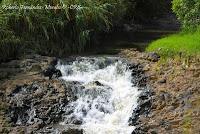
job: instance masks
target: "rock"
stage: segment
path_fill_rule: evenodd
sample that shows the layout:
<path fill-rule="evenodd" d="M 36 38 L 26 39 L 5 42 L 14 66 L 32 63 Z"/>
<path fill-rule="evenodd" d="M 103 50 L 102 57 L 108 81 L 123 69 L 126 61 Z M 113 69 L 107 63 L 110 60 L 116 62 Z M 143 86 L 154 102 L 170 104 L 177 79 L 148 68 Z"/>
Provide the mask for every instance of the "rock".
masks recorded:
<path fill-rule="evenodd" d="M 33 65 L 30 69 L 31 72 L 41 72 L 42 69 L 40 65 Z"/>
<path fill-rule="evenodd" d="M 80 120 L 75 120 L 74 119 L 73 124 L 77 125 L 81 125 L 83 122 Z"/>
<path fill-rule="evenodd" d="M 151 130 L 150 134 L 159 134 L 155 131 L 157 130 Z"/>
<path fill-rule="evenodd" d="M 98 81 L 93 82 L 98 86 L 103 86 L 103 84 Z"/>
<path fill-rule="evenodd" d="M 200 76 L 200 70 L 199 72 L 195 72 L 193 76 L 199 78 Z"/>
<path fill-rule="evenodd" d="M 153 52 L 152 53 L 148 53 L 148 55 L 147 59 L 150 61 L 156 62 L 159 61 L 160 57 L 157 53 Z"/>
<path fill-rule="evenodd" d="M 131 125 L 135 125 L 133 126 L 140 124 L 138 123 L 138 119 L 139 119 L 141 115 L 145 115 L 146 116 L 150 111 L 152 103 L 151 105 L 151 99 L 147 98 L 149 99 L 141 100 L 141 101 L 136 109 L 134 109 L 133 113 L 130 119 L 129 120 L 129 124 Z"/>
<path fill-rule="evenodd" d="M 62 76 L 62 74 L 60 70 L 56 69 L 53 75 L 52 74 L 52 78 L 58 78 Z"/>
<path fill-rule="evenodd" d="M 158 83 L 162 84 L 166 83 L 166 79 L 162 79 L 158 81 Z"/>
<path fill-rule="evenodd" d="M 50 62 L 50 65 L 55 66 L 58 64 L 58 58 L 52 58 Z"/>
<path fill-rule="evenodd" d="M 57 69 L 56 69 L 55 65 L 56 66 L 58 62 L 58 59 L 56 58 L 55 58 L 51 59 L 51 60 L 48 67 L 45 67 L 47 68 L 43 70 L 42 73 L 45 77 L 49 77 L 49 79 L 61 77 L 62 75 L 61 71 Z"/>
<path fill-rule="evenodd" d="M 17 85 L 15 89 L 14 89 L 10 95 L 11 96 L 15 94 L 20 92 L 23 87 L 18 85 Z"/>
<path fill-rule="evenodd" d="M 43 71 L 43 74 L 45 77 L 49 77 L 49 79 L 61 77 L 62 75 L 61 71 L 55 68 L 55 66 L 49 66 L 48 68 Z"/>
<path fill-rule="evenodd" d="M 148 99 L 149 97 L 149 95 L 145 93 L 141 93 L 143 94 L 139 95 L 139 99 L 144 100 Z"/>
<path fill-rule="evenodd" d="M 14 125 L 21 125 L 19 126 L 28 125 L 33 127 L 31 128 L 41 128 L 44 126 L 53 122 L 58 122 L 62 119 L 63 113 L 64 115 L 63 108 L 68 104 L 63 100 L 67 100 L 67 93 L 63 95 L 62 87 L 59 86 L 59 90 L 55 89 L 52 83 L 45 84 L 42 82 L 35 82 L 29 85 L 27 83 L 26 85 L 18 86 L 13 91 L 7 98 L 9 101 L 9 107 L 7 116 L 11 118 L 12 123 L 14 123 Z M 53 95 L 51 94 L 54 93 Z"/>
<path fill-rule="evenodd" d="M 0 91 L 0 100 L 3 101 L 5 96 L 4 92 Z"/>
<path fill-rule="evenodd" d="M 65 130 L 61 133 L 64 134 L 83 134 L 83 130 L 75 129 L 67 129 L 69 130 Z"/>
<path fill-rule="evenodd" d="M 43 128 L 45 126 L 44 122 L 40 119 L 33 125 L 33 128 L 37 130 Z"/>
<path fill-rule="evenodd" d="M 145 71 L 149 71 L 150 70 L 150 66 L 148 64 L 142 69 Z"/>

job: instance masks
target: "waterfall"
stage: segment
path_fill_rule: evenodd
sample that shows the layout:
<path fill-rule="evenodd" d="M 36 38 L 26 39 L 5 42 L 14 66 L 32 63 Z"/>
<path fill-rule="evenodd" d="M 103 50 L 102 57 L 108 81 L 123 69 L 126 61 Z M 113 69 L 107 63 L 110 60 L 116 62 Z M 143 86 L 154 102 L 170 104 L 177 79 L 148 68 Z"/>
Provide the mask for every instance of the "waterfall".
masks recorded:
<path fill-rule="evenodd" d="M 56 68 L 60 70 L 62 74 L 62 79 L 66 82 L 75 84 L 71 87 L 76 98 L 68 104 L 65 110 L 67 114 L 64 118 L 62 124 L 71 124 L 80 123 L 80 127 L 84 132 L 86 134 L 130 134 L 134 131 L 134 126 L 129 126 L 128 120 L 131 116 L 133 111 L 137 106 L 138 95 L 141 94 L 137 87 L 136 88 L 132 82 L 133 79 L 131 74 L 133 70 L 130 70 L 128 65 L 126 61 L 122 59 L 116 58 L 101 58 L 103 57 L 94 58 L 82 57 L 75 60 L 66 62 L 60 61 L 56 67 Z"/>

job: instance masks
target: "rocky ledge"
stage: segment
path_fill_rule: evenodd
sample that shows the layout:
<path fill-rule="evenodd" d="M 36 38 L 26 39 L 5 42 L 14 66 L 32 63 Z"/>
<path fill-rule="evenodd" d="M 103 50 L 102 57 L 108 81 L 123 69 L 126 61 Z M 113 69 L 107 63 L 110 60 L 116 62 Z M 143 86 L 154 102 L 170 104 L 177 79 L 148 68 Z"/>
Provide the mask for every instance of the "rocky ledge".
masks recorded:
<path fill-rule="evenodd" d="M 76 120 L 73 122 L 73 126 L 68 126 L 63 128 L 63 126 L 59 125 L 59 122 L 63 121 L 67 111 L 71 111 L 65 109 L 67 105 L 70 101 L 74 101 L 76 97 L 72 92 L 72 85 L 75 83 L 67 83 L 64 81 L 57 78 L 62 75 L 60 71 L 55 68 L 57 62 L 56 58 L 37 55 L 28 55 L 18 60 L 14 60 L 9 62 L 0 64 L 0 96 L 2 101 L 0 105 L 0 133 L 11 133 L 9 134 L 24 133 L 57 133 L 57 132 L 65 134 L 83 134 L 82 130 L 78 130 L 76 126 L 80 125 L 82 121 Z M 133 83 L 138 86 L 141 91 L 143 91 L 138 100 L 139 106 L 134 110 L 129 122 L 130 125 L 138 125 L 138 127 L 134 133 L 139 133 L 140 127 L 137 121 L 141 115 L 146 115 L 150 112 L 151 104 L 151 99 L 152 93 L 147 87 L 146 82 L 147 78 L 144 74 L 143 67 L 138 63 L 136 64 L 130 64 L 129 67 L 133 70 L 132 74 L 135 79 L 133 79 Z M 92 84 L 101 85 L 97 80 Z M 67 129 L 65 128 L 70 127 Z"/>
<path fill-rule="evenodd" d="M 186 60 L 182 59 L 171 59 L 163 61 L 159 61 L 159 56 L 155 53 L 143 53 L 136 51 L 132 49 L 121 51 L 121 56 L 125 57 L 131 60 L 135 64 L 139 63 L 143 66 L 143 70 L 144 70 L 147 77 L 147 84 L 150 88 L 153 93 L 151 97 L 151 103 L 152 105 L 149 113 L 140 115 L 139 119 L 135 122 L 138 126 L 135 133 L 165 134 L 179 134 L 183 133 L 192 134 L 190 133 L 198 134 L 200 131 L 199 123 L 200 125 L 200 58 L 196 57 L 193 59 Z"/>
<path fill-rule="evenodd" d="M 18 60 L 14 60 L 9 62 L 0 64 L 0 98 L 2 101 L 0 105 L 0 133 L 14 133 L 12 134 L 21 133 L 31 133 L 48 124 L 54 122 L 58 121 L 61 115 L 62 111 L 62 106 L 71 99 L 69 93 L 70 92 L 66 92 L 65 87 L 62 82 L 57 79 L 61 74 L 58 70 L 55 69 L 55 65 L 57 60 L 56 58 L 48 57 L 37 55 L 29 55 L 25 57 Z"/>
<path fill-rule="evenodd" d="M 133 112 L 133 114 L 128 124 L 136 126 L 136 128 L 133 134 L 141 134 L 145 133 L 158 134 L 162 133 L 167 134 L 171 133 L 175 134 L 186 133 L 199 133 L 200 129 L 198 125 L 200 122 L 200 75 L 200 63 L 198 58 L 197 61 L 186 63 L 174 60 L 162 62 L 156 53 L 143 53 L 133 50 L 123 50 L 120 55 L 123 57 L 127 58 L 131 61 L 130 68 L 133 70 L 132 75 L 138 79 L 134 79 L 134 83 L 143 91 L 139 97 L 139 105 Z M 9 133 L 13 134 L 20 133 L 56 133 L 58 128 L 63 134 L 83 134 L 82 130 L 78 130 L 75 126 L 71 127 L 67 130 L 58 124 L 62 119 L 65 114 L 65 106 L 76 98 L 72 93 L 70 84 L 67 84 L 63 81 L 57 78 L 62 75 L 59 70 L 56 70 L 55 65 L 58 63 L 56 58 L 37 55 L 30 55 L 18 60 L 13 60 L 9 62 L 0 64 L 0 97 L 1 101 L 0 106 L 0 133 Z M 75 125 L 80 125 L 81 121 L 74 121 Z M 100 84 L 102 83 L 96 82 L 93 84 Z"/>

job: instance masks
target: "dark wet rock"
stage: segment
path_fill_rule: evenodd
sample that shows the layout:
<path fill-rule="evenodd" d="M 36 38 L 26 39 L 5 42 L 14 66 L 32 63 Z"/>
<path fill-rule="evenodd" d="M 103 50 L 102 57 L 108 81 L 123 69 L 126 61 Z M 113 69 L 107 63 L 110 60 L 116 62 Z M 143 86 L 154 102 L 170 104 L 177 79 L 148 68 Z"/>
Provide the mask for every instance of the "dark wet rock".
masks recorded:
<path fill-rule="evenodd" d="M 146 91 L 142 90 L 144 91 L 139 95 L 139 99 L 142 100 L 146 100 L 150 99 L 153 94 L 153 92 L 147 89 L 144 90 Z"/>
<path fill-rule="evenodd" d="M 133 134 L 146 134 L 147 132 L 147 128 L 143 126 L 139 125 L 137 125 L 136 128 L 132 133 Z"/>
<path fill-rule="evenodd" d="M 98 81 L 93 82 L 98 86 L 103 86 L 103 84 Z"/>
<path fill-rule="evenodd" d="M 61 71 L 55 68 L 55 66 L 49 66 L 48 68 L 43 71 L 43 74 L 45 77 L 49 77 L 49 79 L 61 77 L 62 75 Z"/>
<path fill-rule="evenodd" d="M 143 68 L 144 67 L 140 64 L 130 64 L 128 68 L 132 70 L 132 75 L 134 79 L 132 81 L 134 84 L 134 86 L 137 86 L 141 92 L 141 94 L 139 96 L 138 103 L 139 103 L 136 109 L 134 109 L 131 118 L 129 120 L 129 124 L 135 126 L 136 126 L 136 128 L 133 132 L 132 134 L 145 134 L 146 132 L 146 131 L 143 125 L 138 125 L 141 124 L 140 120 L 140 116 L 147 116 L 149 113 L 151 109 L 152 105 L 152 101 L 151 97 L 154 93 L 150 91 L 147 87 L 147 82 L 148 78 L 145 74 Z"/>
<path fill-rule="evenodd" d="M 53 58 L 50 63 L 51 66 L 56 66 L 58 63 L 58 58 Z"/>
<path fill-rule="evenodd" d="M 154 53 L 148 53 L 148 55 L 147 59 L 153 62 L 155 62 L 159 61 L 160 57 L 157 53 L 153 52 Z"/>
<path fill-rule="evenodd" d="M 143 77 L 138 78 L 138 81 L 137 86 L 140 87 L 145 87 L 147 83 L 147 77 L 145 76 L 141 76 Z"/>
<path fill-rule="evenodd" d="M 10 93 L 10 96 L 15 95 L 13 94 L 19 93 L 22 89 L 24 87 L 20 86 L 17 85 L 15 89 L 13 91 L 11 95 Z"/>
<path fill-rule="evenodd" d="M 147 90 L 145 90 L 140 94 L 138 102 L 139 103 L 136 109 L 134 109 L 133 113 L 130 119 L 129 120 L 129 124 L 132 125 L 136 126 L 137 125 L 141 124 L 139 120 L 138 120 L 142 115 L 147 116 L 149 114 L 152 107 L 152 99 L 151 97 L 153 94 L 151 91 L 146 89 Z"/>
<path fill-rule="evenodd" d="M 159 96 L 159 100 L 167 102 L 170 102 L 172 98 L 172 95 L 170 93 L 166 92 L 164 92 L 164 91 L 160 93 Z"/>
<path fill-rule="evenodd" d="M 2 91 L 0 91 L 0 98 L 3 102 L 4 96 L 5 98 L 5 93 Z"/>
<path fill-rule="evenodd" d="M 133 80 L 132 81 L 135 86 L 140 87 L 145 87 L 147 82 L 147 77 L 144 73 L 143 66 L 140 64 L 133 64 L 135 63 L 129 65 L 129 69 L 132 70 L 132 74 Z"/>
<path fill-rule="evenodd" d="M 73 124 L 77 125 L 81 125 L 83 122 L 80 120 L 75 119 L 74 121 L 73 119 Z"/>
<path fill-rule="evenodd" d="M 68 103 L 77 99 L 76 93 L 78 92 L 83 94 L 93 94 L 94 96 L 100 93 L 103 95 L 106 94 L 111 95 L 105 91 L 107 90 L 98 89 L 96 90 L 91 90 L 92 86 L 99 86 L 100 89 L 103 85 L 100 81 L 95 81 L 89 84 L 88 89 L 83 90 L 82 83 L 78 82 L 66 82 L 62 80 L 54 79 L 59 77 L 62 75 L 60 71 L 55 68 L 55 66 L 58 62 L 56 58 L 49 58 L 37 55 L 31 56 L 27 59 L 23 60 L 20 66 L 25 72 L 36 72 L 40 73 L 36 76 L 35 74 L 23 79 L 29 79 L 28 82 L 24 80 L 26 82 L 22 83 L 17 81 L 17 86 L 14 87 L 7 96 L 7 100 L 9 107 L 6 114 L 13 126 L 18 127 L 27 127 L 27 131 L 31 133 L 56 133 L 58 130 L 53 127 L 45 128 L 47 126 L 55 124 L 64 120 L 66 116 L 73 112 L 73 108 L 67 107 Z M 135 86 L 139 86 L 139 90 L 142 92 L 138 99 L 139 106 L 133 111 L 133 115 L 130 119 L 130 125 L 137 125 L 142 123 L 138 120 L 140 116 L 147 116 L 151 108 L 151 97 L 152 93 L 146 89 L 146 84 L 147 78 L 144 73 L 142 64 L 130 64 L 129 70 L 130 68 L 132 71 L 132 75 L 134 78 L 132 81 Z M 62 131 L 62 133 L 77 134 L 83 134 L 82 130 L 74 129 L 68 130 Z M 106 64 L 110 64 L 114 62 L 108 58 L 106 60 L 99 64 L 99 68 L 103 68 Z M 142 126 L 138 126 L 135 132 L 138 134 L 144 132 L 146 132 L 146 128 Z M 73 123 L 78 125 L 82 125 L 82 120 L 74 119 Z M 105 111 L 105 109 L 101 107 L 98 107 L 101 111 L 109 113 L 111 111 Z M 83 113 L 84 115 L 87 111 L 83 109 Z M 50 78 L 45 80 L 44 76 Z M 42 71 L 43 75 L 41 75 L 41 69 L 45 71 Z M 72 59 L 67 62 L 73 61 Z"/>
<path fill-rule="evenodd" d="M 62 131 L 62 133 L 60 134 L 83 134 L 83 130 L 75 129 L 70 129 Z"/>
<path fill-rule="evenodd" d="M 67 104 L 67 95 L 63 92 L 67 89 L 63 88 L 56 89 L 51 83 L 44 85 L 42 84 L 44 83 L 35 82 L 30 85 L 17 86 L 15 90 L 14 89 L 10 96 L 9 94 L 8 99 L 10 105 L 9 107 L 7 116 L 10 117 L 11 121 L 14 125 L 21 125 L 19 126 L 29 125 L 33 126 L 35 128 L 41 128 L 46 125 L 49 124 L 61 121 L 64 113 L 64 108 Z"/>

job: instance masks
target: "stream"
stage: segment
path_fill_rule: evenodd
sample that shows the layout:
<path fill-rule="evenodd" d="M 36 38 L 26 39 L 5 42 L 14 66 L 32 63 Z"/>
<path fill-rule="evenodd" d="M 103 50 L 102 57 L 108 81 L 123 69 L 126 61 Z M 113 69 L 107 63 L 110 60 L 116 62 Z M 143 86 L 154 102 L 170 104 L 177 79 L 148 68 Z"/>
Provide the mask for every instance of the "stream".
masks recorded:
<path fill-rule="evenodd" d="M 6 99 L 9 105 L 7 113 L 7 116 L 10 120 L 15 128 L 23 129 L 25 134 L 33 133 L 36 134 L 42 134 L 46 133 L 51 134 L 131 134 L 139 128 L 135 126 L 137 120 L 143 113 L 148 112 L 150 104 L 148 91 L 145 94 L 146 88 L 146 78 L 140 66 L 120 57 L 98 56 L 92 57 L 76 57 L 61 59 L 57 59 L 48 65 L 49 67 L 43 71 L 43 74 L 34 74 L 34 76 L 28 76 L 24 79 L 30 79 L 30 83 L 21 84 L 21 82 L 9 93 Z M 46 61 L 45 57 L 40 57 L 39 55 L 37 64 L 44 64 L 40 60 Z M 31 63 L 35 63 L 35 61 L 31 61 Z M 29 60 L 26 62 L 30 62 L 30 58 Z M 14 133 L 19 133 L 15 131 Z"/>
<path fill-rule="evenodd" d="M 125 61 L 114 58 L 81 58 L 67 64 L 58 63 L 57 69 L 61 70 L 62 75 L 61 79 L 65 80 L 67 82 L 74 82 L 73 88 L 73 92 L 77 99 L 69 103 L 66 107 L 66 113 L 72 111 L 70 114 L 66 115 L 64 120 L 61 124 L 63 125 L 68 124 L 72 124 L 77 121 L 81 122 L 81 128 L 85 134 L 130 134 L 134 131 L 134 126 L 129 126 L 129 119 L 132 115 L 133 110 L 137 107 L 138 96 L 140 92 L 137 87 L 133 85 L 132 71 L 130 70 L 128 65 Z"/>
<path fill-rule="evenodd" d="M 163 31 L 158 29 L 153 28 L 154 30 L 150 28 L 139 32 L 124 32 L 118 31 L 104 38 L 102 47 L 95 47 L 99 50 L 94 50 L 90 53 L 77 56 L 52 60 L 52 63 L 47 61 L 52 57 L 45 57 L 37 55 L 22 62 L 21 61 L 17 61 L 20 67 L 24 70 L 31 70 L 35 73 L 26 76 L 31 82 L 23 84 L 19 83 L 15 87 L 8 95 L 6 99 L 9 105 L 8 111 L 6 113 L 15 128 L 20 127 L 27 133 L 31 133 L 42 134 L 46 133 L 55 134 L 130 134 L 138 134 L 142 132 L 137 120 L 142 115 L 146 116 L 150 110 L 151 104 L 151 91 L 147 88 L 146 81 L 146 77 L 140 65 L 132 63 L 126 59 L 115 56 L 122 50 L 132 48 L 136 48 L 141 51 L 143 51 L 149 42 L 156 39 L 174 32 L 169 29 Z M 37 71 L 43 68 L 42 73 Z"/>

